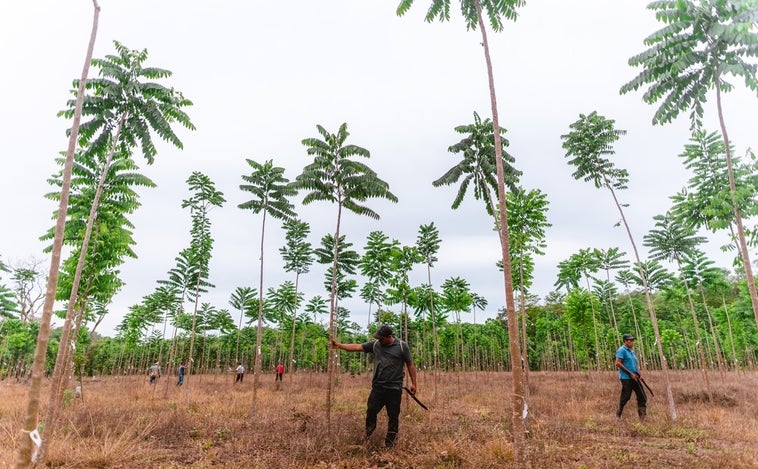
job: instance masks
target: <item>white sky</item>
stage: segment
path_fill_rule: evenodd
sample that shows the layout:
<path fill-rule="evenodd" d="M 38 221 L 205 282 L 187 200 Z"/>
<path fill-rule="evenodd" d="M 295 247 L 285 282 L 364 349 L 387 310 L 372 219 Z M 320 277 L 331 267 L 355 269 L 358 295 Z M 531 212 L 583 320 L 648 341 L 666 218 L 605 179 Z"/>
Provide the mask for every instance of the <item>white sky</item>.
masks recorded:
<path fill-rule="evenodd" d="M 211 214 L 215 244 L 210 281 L 218 287 L 201 300 L 226 309 L 230 293 L 238 286 L 257 286 L 260 217 L 236 207 L 249 198 L 238 187 L 249 170 L 245 157 L 262 162 L 271 158 L 293 180 L 310 159 L 300 141 L 317 135 L 316 123 L 333 133 L 347 121 L 351 142 L 372 151 L 367 161 L 400 199 L 398 204 L 370 200 L 369 205 L 383 216 L 378 222 L 349 213 L 343 217 L 342 232 L 361 252 L 368 232 L 379 230 L 407 245 L 415 243 L 419 226 L 434 221 L 443 240 L 432 282 L 438 286 L 449 277 L 460 276 L 489 301 L 488 310 L 476 318 L 493 317 L 504 304 L 502 276 L 495 267 L 500 248 L 489 219 L 472 193 L 457 212 L 449 210 L 457 187 L 433 188 L 431 183 L 459 160 L 446 149 L 461 138 L 452 128 L 473 122 L 474 110 L 483 117 L 491 116 L 485 66 L 479 32 L 466 32 L 456 3 L 451 23 L 423 23 L 428 1 L 419 0 L 404 18 L 395 16 L 396 1 L 260 1 L 103 0 L 95 57 L 113 53 L 113 39 L 133 49 L 149 49 L 147 65 L 170 69 L 175 75 L 166 81 L 195 103 L 188 111 L 198 131 L 179 130 L 185 150 L 162 145 L 154 165 L 140 167 L 159 187 L 141 191 L 143 206 L 132 216 L 139 259 L 127 261 L 121 270 L 126 287 L 118 294 L 100 332 L 110 335 L 130 305 L 137 304 L 174 265 L 174 258 L 189 242 L 190 215 L 179 204 L 189 195 L 185 181 L 194 170 L 206 173 L 226 196 L 227 205 Z M 686 113 L 673 125 L 654 127 L 650 124 L 655 107 L 643 104 L 640 93 L 619 96 L 619 87 L 640 72 L 626 65 L 629 57 L 644 50 L 643 38 L 660 28 L 643 1 L 587 0 L 573 1 L 529 1 L 517 22 L 489 35 L 501 120 L 525 188 L 546 191 L 550 202 L 547 256 L 538 258 L 534 291 L 542 297 L 554 288 L 556 264 L 585 247 L 631 249 L 609 194 L 572 178 L 559 137 L 580 114 L 597 110 L 629 133 L 616 144 L 616 165 L 630 171 L 630 189 L 621 194 L 639 248 L 655 214 L 663 214 L 688 178 L 677 156 L 690 138 Z M 72 80 L 80 76 L 92 19 L 92 4 L 87 0 L 0 3 L 0 87 L 5 92 L 0 114 L 3 168 L 0 174 L 0 257 L 8 263 L 43 257 L 40 237 L 51 225 L 55 204 L 44 199 L 47 178 L 58 169 L 53 160 L 67 145 L 65 130 L 71 123 L 55 116 L 65 106 Z M 754 143 L 758 99 L 741 89 L 725 96 L 724 109 L 730 135 L 740 155 Z M 275 287 L 294 277 L 282 271 L 278 250 L 284 241 L 279 222 L 267 224 L 265 287 Z M 334 229 L 336 207 L 313 203 L 299 212 L 312 225 L 312 244 Z M 323 292 L 323 267 L 317 265 L 300 281 L 307 298 Z M 344 304 L 356 322 L 365 326 L 368 308 L 357 296 Z M 723 267 L 730 259 L 717 251 L 724 239 L 714 239 L 709 250 Z M 716 130 L 714 101 L 706 109 L 709 130 Z M 425 272 L 419 267 L 412 280 L 425 282 Z"/>

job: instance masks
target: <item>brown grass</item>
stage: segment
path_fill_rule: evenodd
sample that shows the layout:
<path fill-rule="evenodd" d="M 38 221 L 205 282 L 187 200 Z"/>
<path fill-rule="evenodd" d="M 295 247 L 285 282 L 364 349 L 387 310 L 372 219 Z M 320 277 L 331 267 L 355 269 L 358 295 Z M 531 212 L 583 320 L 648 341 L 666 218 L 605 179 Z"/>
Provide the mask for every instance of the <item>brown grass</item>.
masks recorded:
<path fill-rule="evenodd" d="M 490 468 L 513 467 L 510 376 L 505 373 L 442 374 L 435 397 L 431 373 L 419 374 L 420 398 L 432 409 L 428 413 L 404 397 L 398 445 L 392 451 L 382 447 L 387 417 L 380 413 L 378 430 L 369 442 L 363 442 L 363 421 L 370 380 L 366 375 L 340 375 L 334 394 L 330 436 L 325 415 L 325 375 L 304 373 L 286 377 L 281 390 L 275 390 L 273 375 L 262 375 L 256 415 L 251 418 L 252 376 L 242 385 L 232 385 L 232 376 L 189 376 L 189 397 L 171 381 L 165 398 L 165 377 L 153 388 L 141 377 L 120 377 L 84 383 L 84 399 L 69 399 L 60 431 L 50 445 L 47 466 L 59 468 L 200 468 L 223 467 L 256 468 Z M 613 415 L 620 387 L 614 373 L 531 373 L 530 429 L 526 442 L 528 466 L 536 468 L 697 467 L 741 468 L 758 467 L 758 401 L 755 390 L 758 373 L 731 373 L 722 379 L 713 372 L 714 403 L 709 403 L 698 372 L 676 372 L 671 374 L 678 415 L 676 423 L 669 419 L 663 376 L 652 371 L 646 378 L 656 393 L 649 405 L 648 420 L 639 423 L 633 398 L 619 423 Z M 13 466 L 28 389 L 25 385 L 0 383 L 0 468 Z"/>

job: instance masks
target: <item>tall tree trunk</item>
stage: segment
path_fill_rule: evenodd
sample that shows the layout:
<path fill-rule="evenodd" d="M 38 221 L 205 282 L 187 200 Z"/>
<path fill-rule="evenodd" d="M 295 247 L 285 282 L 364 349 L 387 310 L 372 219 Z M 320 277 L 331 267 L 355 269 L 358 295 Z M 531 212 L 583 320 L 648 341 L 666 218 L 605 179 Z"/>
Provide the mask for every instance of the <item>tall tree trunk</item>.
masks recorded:
<path fill-rule="evenodd" d="M 523 370 L 524 393 L 528 403 L 529 391 L 529 362 L 527 342 L 527 323 L 526 300 L 526 290 L 524 286 L 524 278 L 523 265 L 520 261 L 518 265 L 519 273 L 520 307 L 521 327 L 521 347 L 522 361 L 524 366 Z M 522 252 L 520 256 L 524 256 Z"/>
<path fill-rule="evenodd" d="M 596 365 L 596 369 L 599 373 L 601 370 L 601 352 L 598 333 L 597 325 L 596 312 L 594 306 L 593 294 L 590 288 L 589 277 L 585 272 L 585 278 L 587 285 L 587 290 L 590 303 L 591 310 L 593 323 L 593 330 L 595 345 Z"/>
<path fill-rule="evenodd" d="M 437 402 L 438 391 L 437 390 L 440 370 L 439 369 L 439 347 L 436 324 L 436 319 L 434 307 L 434 292 L 431 283 L 431 267 L 427 262 L 427 271 L 428 283 L 430 291 L 430 303 L 428 313 L 431 320 L 433 344 L 433 400 L 436 404 Z"/>
<path fill-rule="evenodd" d="M 252 403 L 251 418 L 255 419 L 257 403 L 257 393 L 259 377 L 261 370 L 261 355 L 262 333 L 263 298 L 264 272 L 264 243 L 266 216 L 266 212 L 264 209 L 262 219 L 261 237 L 260 248 L 259 289 L 258 319 L 257 326 L 255 356 L 254 361 L 253 384 L 253 390 Z"/>
<path fill-rule="evenodd" d="M 500 217 L 499 231 L 503 263 L 503 269 L 506 310 L 508 321 L 509 343 L 513 384 L 512 405 L 514 449 L 514 463 L 520 467 L 525 460 L 525 434 L 528 430 L 527 423 L 527 405 L 523 391 L 523 383 L 520 362 L 521 357 L 518 324 L 513 293 L 512 272 L 509 248 L 507 213 L 501 139 L 493 72 L 487 36 L 484 22 L 482 17 L 480 1 L 475 0 L 479 25 L 486 63 L 493 120 L 498 188 L 499 213 Z"/>
<path fill-rule="evenodd" d="M 189 375 L 194 372 L 194 351 L 195 333 L 197 312 L 199 303 L 200 289 L 200 281 L 202 273 L 199 268 L 196 274 L 197 276 L 195 287 L 195 297 L 190 338 L 190 344 L 188 361 L 187 366 L 185 369 L 185 384 L 184 386 L 185 402 L 189 405 L 190 393 L 190 384 Z M 202 364 L 198 364 L 199 368 Z M 166 379 L 168 385 L 168 378 L 167 380 Z"/>
<path fill-rule="evenodd" d="M 729 338 L 731 347 L 732 355 L 732 362 L 735 370 L 739 370 L 739 362 L 737 358 L 733 334 L 730 317 L 728 312 L 728 308 L 725 302 L 724 296 L 722 294 L 722 302 L 727 322 L 729 334 Z"/>
<path fill-rule="evenodd" d="M 293 372 L 295 368 L 294 362 L 294 358 L 295 336 L 296 332 L 297 310 L 297 304 L 293 311 L 292 316 L 292 325 L 290 345 L 288 363 L 287 367 L 288 379 L 291 382 Z M 299 273 L 296 273 L 295 286 L 295 301 L 297 302 L 298 295 L 299 281 Z"/>
<path fill-rule="evenodd" d="M 122 114 L 115 134 L 111 148 L 103 165 L 88 217 L 78 259 L 75 270 L 65 318 L 61 333 L 60 344 L 56 358 L 49 397 L 45 430 L 45 437 L 40 448 L 40 458 L 43 462 L 49 441 L 57 429 L 57 417 L 59 413 L 62 395 L 65 386 L 64 381 L 67 377 L 67 357 L 69 353 L 74 316 L 77 308 L 84 308 L 83 304 L 79 306 L 79 292 L 82 274 L 85 264 L 93 229 L 98 217 L 98 211 L 103 190 L 111 164 L 114 155 L 120 138 L 121 132 L 127 116 Z"/>
<path fill-rule="evenodd" d="M 733 170 L 730 144 L 723 115 L 721 100 L 721 88 L 719 80 L 716 80 L 715 84 L 718 115 L 723 139 L 724 140 L 730 190 L 731 200 L 737 228 L 739 247 L 743 266 L 746 276 L 747 284 L 756 323 L 758 324 L 758 294 L 753 276 L 752 267 L 745 237 L 742 219 L 736 196 L 736 187 Z"/>
<path fill-rule="evenodd" d="M 338 211 L 336 229 L 334 239 L 332 273 L 330 299 L 329 339 L 327 347 L 328 354 L 327 371 L 326 419 L 327 421 L 327 430 L 330 437 L 332 436 L 331 419 L 331 413 L 335 366 L 337 362 L 338 353 L 338 349 L 332 349 L 331 346 L 332 341 L 336 340 L 337 334 L 336 326 L 337 322 L 337 266 L 341 216 L 342 206 L 341 199 L 338 203 Z"/>
<path fill-rule="evenodd" d="M 652 297 L 645 273 L 644 273 L 641 260 L 629 226 L 624 213 L 613 189 L 606 179 L 605 185 L 611 193 L 615 204 L 619 212 L 633 250 L 637 264 L 638 273 L 642 282 L 645 295 L 647 308 L 649 312 L 659 354 L 661 368 L 664 374 L 668 400 L 670 417 L 673 422 L 677 420 L 676 410 L 669 374 L 669 370 L 664 352 L 656 314 L 653 306 Z"/>
<path fill-rule="evenodd" d="M 707 368 L 707 362 L 706 362 L 703 350 L 702 338 L 699 323 L 695 310 L 694 304 L 689 286 L 685 279 L 684 284 L 692 318 L 695 329 L 697 341 L 695 345 L 697 353 L 699 364 L 705 380 L 709 401 L 713 403 L 713 394 Z M 681 264 L 678 258 L 677 263 L 679 267 L 680 275 L 683 275 Z"/>
<path fill-rule="evenodd" d="M 34 443 L 30 434 L 37 431 L 37 424 L 42 377 L 45 365 L 45 357 L 49 340 L 51 319 L 54 305 L 60 266 L 64 231 L 68 205 L 73 161 L 77 143 L 86 83 L 96 38 L 100 9 L 97 0 L 93 0 L 93 20 L 90 38 L 78 90 L 73 120 L 64 167 L 56 225 L 45 297 L 31 372 L 31 382 L 21 435 L 19 439 L 17 469 L 26 469 L 32 464 L 32 447 Z"/>

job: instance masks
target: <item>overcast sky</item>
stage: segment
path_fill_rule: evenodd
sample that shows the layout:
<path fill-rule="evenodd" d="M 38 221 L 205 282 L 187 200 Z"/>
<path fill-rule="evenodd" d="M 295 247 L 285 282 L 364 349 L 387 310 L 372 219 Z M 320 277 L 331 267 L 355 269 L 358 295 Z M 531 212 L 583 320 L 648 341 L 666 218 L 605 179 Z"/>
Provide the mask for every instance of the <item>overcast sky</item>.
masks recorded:
<path fill-rule="evenodd" d="M 473 122 L 473 112 L 491 116 L 484 58 L 479 32 L 467 32 L 456 3 L 452 22 L 427 24 L 422 19 L 429 2 L 419 0 L 404 18 L 395 16 L 397 1 L 297 0 L 288 2 L 164 0 L 103 1 L 95 57 L 113 53 L 113 39 L 132 49 L 149 49 L 146 65 L 170 69 L 175 75 L 163 82 L 183 92 L 195 104 L 187 110 L 198 131 L 178 130 L 185 150 L 162 145 L 152 167 L 140 161 L 141 171 L 159 187 L 140 191 L 143 206 L 132 216 L 138 259 L 129 259 L 122 268 L 123 287 L 99 332 L 111 335 L 130 305 L 138 303 L 175 264 L 174 258 L 189 242 L 190 217 L 179 205 L 189 194 L 185 180 L 195 170 L 210 176 L 228 203 L 210 214 L 215 242 L 210 281 L 218 287 L 201 300 L 226 309 L 230 293 L 238 286 L 258 286 L 260 216 L 236 207 L 250 198 L 238 188 L 249 168 L 244 159 L 274 160 L 292 181 L 310 161 L 300 140 L 317 136 L 317 123 L 333 133 L 345 121 L 351 134 L 347 142 L 370 149 L 368 164 L 388 183 L 400 202 L 371 201 L 367 204 L 381 215 L 379 222 L 347 212 L 341 230 L 361 253 L 368 233 L 378 229 L 407 246 L 415 243 L 419 226 L 435 221 L 443 241 L 431 282 L 437 286 L 452 276 L 462 277 L 490 303 L 484 314 L 477 313 L 477 323 L 504 307 L 503 278 L 495 266 L 501 248 L 481 203 L 470 196 L 456 212 L 449 209 L 458 186 L 435 188 L 430 184 L 460 159 L 446 150 L 462 137 L 452 129 Z M 546 256 L 537 259 L 533 292 L 543 297 L 554 288 L 558 263 L 584 247 L 631 249 L 610 194 L 573 178 L 559 139 L 580 114 L 595 111 L 617 121 L 617 127 L 629 131 L 616 145 L 615 163 L 630 172 L 629 189 L 620 195 L 639 247 L 655 216 L 670 208 L 669 197 L 682 188 L 688 177 L 678 157 L 690 137 L 686 114 L 671 126 L 651 126 L 655 106 L 643 104 L 640 92 L 619 96 L 618 88 L 640 72 L 627 66 L 628 58 L 644 50 L 643 39 L 661 27 L 643 1 L 593 0 L 528 1 L 516 23 L 508 23 L 504 32 L 489 35 L 501 120 L 525 188 L 543 190 L 550 200 Z M 4 92 L 0 123 L 4 168 L 0 175 L 0 259 L 13 264 L 33 258 L 46 260 L 39 237 L 53 224 L 52 214 L 57 205 L 42 197 L 52 189 L 45 180 L 58 169 L 53 160 L 66 147 L 69 122 L 55 116 L 68 99 L 72 81 L 80 76 L 92 20 L 92 4 L 87 0 L 0 3 L 0 87 Z M 739 155 L 755 142 L 758 99 L 741 89 L 724 97 L 726 124 Z M 279 221 L 267 224 L 265 289 L 295 278 L 282 271 L 278 248 L 284 243 Z M 335 228 L 336 206 L 319 203 L 297 208 L 303 219 L 311 224 L 313 245 Z M 307 299 L 323 292 L 323 267 L 316 265 L 300 282 Z M 344 303 L 357 323 L 366 326 L 368 307 L 357 297 Z M 724 239 L 712 238 L 708 251 L 726 268 L 731 260 L 717 249 Z M 717 130 L 714 99 L 705 107 L 709 130 Z M 411 277 L 417 283 L 426 282 L 421 267 Z"/>

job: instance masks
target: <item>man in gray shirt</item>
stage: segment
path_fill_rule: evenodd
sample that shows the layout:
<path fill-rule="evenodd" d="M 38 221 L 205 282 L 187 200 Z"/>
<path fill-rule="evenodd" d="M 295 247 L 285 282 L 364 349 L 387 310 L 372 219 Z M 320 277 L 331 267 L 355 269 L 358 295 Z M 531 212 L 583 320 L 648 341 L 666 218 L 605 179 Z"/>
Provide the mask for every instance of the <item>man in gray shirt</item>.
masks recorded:
<path fill-rule="evenodd" d="M 388 428 L 384 446 L 389 447 L 394 446 L 399 426 L 400 407 L 404 377 L 403 364 L 407 367 L 411 382 L 409 390 L 412 394 L 416 394 L 416 369 L 407 343 L 394 337 L 391 327 L 383 324 L 374 335 L 376 340 L 358 344 L 342 344 L 333 339 L 331 347 L 353 352 L 374 353 L 374 369 L 372 383 L 372 389 L 367 402 L 366 423 L 366 438 L 370 437 L 376 428 L 378 414 L 384 406 L 388 415 Z"/>

